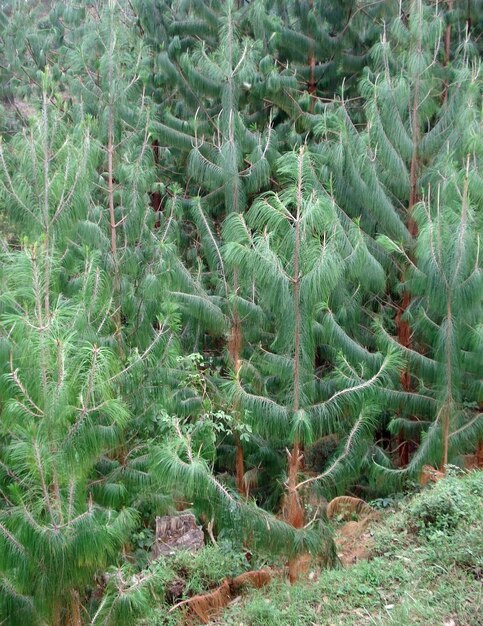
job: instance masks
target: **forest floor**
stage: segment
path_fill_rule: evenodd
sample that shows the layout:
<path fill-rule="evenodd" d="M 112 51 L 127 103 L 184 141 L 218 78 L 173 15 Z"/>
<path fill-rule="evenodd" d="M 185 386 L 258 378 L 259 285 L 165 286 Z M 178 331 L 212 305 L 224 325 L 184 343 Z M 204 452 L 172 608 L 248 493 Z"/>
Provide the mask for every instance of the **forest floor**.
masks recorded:
<path fill-rule="evenodd" d="M 419 494 L 393 502 L 389 500 L 379 502 L 390 506 L 370 516 L 335 522 L 334 535 L 341 566 L 333 569 L 321 569 L 312 563 L 296 585 L 290 585 L 282 574 L 275 575 L 269 585 L 257 590 L 253 589 L 231 596 L 228 606 L 209 622 L 213 626 L 345 626 L 353 625 L 440 626 L 483 626 L 483 471 L 460 477 L 452 476 L 422 490 Z M 177 610 L 170 612 L 168 621 L 157 612 L 158 619 L 148 622 L 149 626 L 175 624 L 179 626 L 207 623 L 188 611 Z M 203 561 L 220 573 L 215 552 L 210 552 L 210 558 Z"/>

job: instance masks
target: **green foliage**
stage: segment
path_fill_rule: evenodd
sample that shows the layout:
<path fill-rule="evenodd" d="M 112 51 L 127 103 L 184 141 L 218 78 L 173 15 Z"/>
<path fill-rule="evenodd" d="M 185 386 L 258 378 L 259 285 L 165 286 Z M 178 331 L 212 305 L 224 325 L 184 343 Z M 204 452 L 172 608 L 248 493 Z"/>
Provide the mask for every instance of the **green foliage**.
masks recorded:
<path fill-rule="evenodd" d="M 336 435 L 328 435 L 316 441 L 308 447 L 305 452 L 305 456 L 307 467 L 310 471 L 322 472 L 330 458 L 336 451 L 338 446 L 338 440 Z"/>
<path fill-rule="evenodd" d="M 84 335 L 84 311 L 75 301 L 53 300 L 49 285 L 58 282 L 59 265 L 46 257 L 47 247 L 40 245 L 4 257 L 1 331 L 2 335 L 1 378 L 2 418 L 0 436 L 2 455 L 0 482 L 3 505 L 0 511 L 1 572 L 4 582 L 0 599 L 0 614 L 12 624 L 54 622 L 61 613 L 69 613 L 78 591 L 91 582 L 97 571 L 115 562 L 123 545 L 136 523 L 137 513 L 132 509 L 112 510 L 93 501 L 91 482 L 94 468 L 99 459 L 119 442 L 130 417 L 113 381 L 121 366 L 111 349 L 91 343 Z"/>
<path fill-rule="evenodd" d="M 238 536 L 250 542 L 250 546 L 262 553 L 277 554 L 291 556 L 299 552 L 325 553 L 329 561 L 333 559 L 333 548 L 330 535 L 322 523 L 309 528 L 297 530 L 274 515 L 256 506 L 253 502 L 242 499 L 213 474 L 209 461 L 205 458 L 203 445 L 198 445 L 189 428 L 184 427 L 177 419 L 173 417 L 170 436 L 166 437 L 164 444 L 154 447 L 152 453 L 152 467 L 159 483 L 176 493 L 180 493 L 189 501 L 193 502 L 196 509 L 217 520 L 217 524 L 222 528 L 236 529 Z"/>
<path fill-rule="evenodd" d="M 85 207 L 89 200 L 89 185 L 94 173 L 95 153 L 92 148 L 92 133 L 88 119 L 82 119 L 75 125 L 67 124 L 67 115 L 58 112 L 49 102 L 53 89 L 51 73 L 47 70 L 42 75 L 44 85 L 41 110 L 29 119 L 29 127 L 17 133 L 7 145 L 0 143 L 0 191 L 8 216 L 15 228 L 17 237 L 29 237 L 34 240 L 44 235 L 48 246 L 52 246 L 52 238 L 56 238 L 57 252 L 64 255 L 67 251 L 67 239 L 73 237 L 78 226 L 85 218 Z"/>
<path fill-rule="evenodd" d="M 483 495 L 483 479 L 478 473 L 463 481 L 452 477 L 438 482 L 435 486 L 428 490 L 423 491 L 420 495 L 414 498 L 408 508 L 407 513 L 410 523 L 414 523 L 421 533 L 426 536 L 446 534 L 453 532 L 461 522 L 468 524 L 482 517 L 474 506 L 474 500 Z"/>
<path fill-rule="evenodd" d="M 209 592 L 221 584 L 226 577 L 234 577 L 248 570 L 249 566 L 244 551 L 236 550 L 232 544 L 221 540 L 217 546 L 208 545 L 196 553 L 180 552 L 174 556 L 160 562 L 157 567 L 164 569 L 164 579 L 177 586 L 178 592 L 182 595 L 173 598 L 170 594 L 170 584 L 166 585 L 158 599 L 158 604 L 146 613 L 145 623 L 149 626 L 174 626 L 180 622 L 180 615 L 183 611 L 169 613 L 172 604 L 195 595 Z"/>
<path fill-rule="evenodd" d="M 409 510 L 419 501 L 432 497 L 434 490 L 424 490 L 413 500 L 400 501 L 399 512 L 390 514 L 371 528 L 375 544 L 374 553 L 370 560 L 361 560 L 350 567 L 318 572 L 312 583 L 302 582 L 294 587 L 282 582 L 274 582 L 269 588 L 252 593 L 234 608 L 224 612 L 223 621 L 229 626 L 260 623 L 276 626 L 304 626 L 309 623 L 330 623 L 335 619 L 344 626 L 366 623 L 384 625 L 445 623 L 452 619 L 465 626 L 473 626 L 479 619 L 482 520 L 480 503 L 482 479 L 481 472 L 473 472 L 461 477 L 451 476 L 435 485 L 442 491 L 457 489 L 463 503 L 474 512 L 463 518 L 451 532 L 442 531 L 428 535 L 408 531 Z"/>
<path fill-rule="evenodd" d="M 482 14 L 476 2 L 288 2 L 201 0 L 95 0 L 87 3 L 8 0 L 0 5 L 0 109 L 3 120 L 0 130 L 0 619 L 4 623 L 121 625 L 168 620 L 163 604 L 171 577 L 187 572 L 187 593 L 196 593 L 245 568 L 244 546 L 253 552 L 254 563 L 309 552 L 334 562 L 334 545 L 327 523 L 286 514 L 295 503 L 302 515 L 313 496 L 330 496 L 369 486 L 375 496 L 413 485 L 425 463 L 440 468 L 474 450 L 483 438 L 481 364 L 481 82 L 478 43 Z M 438 623 L 444 621 L 450 569 L 456 567 L 458 591 L 475 569 L 477 515 L 468 486 L 482 494 L 475 476 L 444 481 L 417 497 L 400 518 L 402 534 L 391 541 L 408 549 L 414 571 L 380 561 L 355 567 L 351 587 L 341 571 L 322 574 L 323 584 L 337 588 L 336 599 L 316 611 L 308 591 L 296 588 L 304 606 L 256 601 L 246 609 L 250 623 L 313 623 L 343 609 L 345 594 L 358 610 L 369 603 L 380 623 Z M 155 516 L 175 510 L 182 501 L 213 529 L 220 546 L 167 562 L 149 560 Z M 395 592 L 382 579 L 406 589 L 423 564 L 437 561 L 445 573 L 432 599 L 420 595 L 389 610 Z M 455 555 L 453 564 L 436 553 L 439 544 Z M 432 565 L 424 584 L 435 583 Z M 384 589 L 384 605 L 373 589 Z M 406 534 L 415 525 L 418 538 Z"/>
<path fill-rule="evenodd" d="M 185 594 L 189 596 L 205 592 L 208 589 L 218 586 L 227 577 L 234 577 L 249 569 L 249 565 L 244 552 L 234 550 L 231 543 L 220 542 L 218 546 L 207 546 L 194 554 L 180 552 L 170 560 L 169 565 L 178 576 L 186 580 Z"/>

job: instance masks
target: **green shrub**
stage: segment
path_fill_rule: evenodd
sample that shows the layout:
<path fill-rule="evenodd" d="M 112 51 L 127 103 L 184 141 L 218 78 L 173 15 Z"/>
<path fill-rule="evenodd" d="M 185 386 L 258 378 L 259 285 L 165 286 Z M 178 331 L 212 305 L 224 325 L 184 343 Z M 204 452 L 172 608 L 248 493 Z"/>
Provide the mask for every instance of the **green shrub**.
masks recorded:
<path fill-rule="evenodd" d="M 185 594 L 190 595 L 203 593 L 214 587 L 218 586 L 226 577 L 234 577 L 250 568 L 244 553 L 236 552 L 231 549 L 231 545 L 226 545 L 221 542 L 216 546 L 208 545 L 195 554 L 183 551 L 178 553 L 168 561 L 169 566 L 173 569 L 178 577 L 186 581 Z"/>
<path fill-rule="evenodd" d="M 169 598 L 169 594 L 164 596 L 164 603 L 160 603 L 150 611 L 140 626 L 175 626 L 183 623 L 183 612 L 177 611 L 169 614 L 169 610 L 173 603 L 195 595 L 205 593 L 218 586 L 226 577 L 234 577 L 250 568 L 244 552 L 233 550 L 233 546 L 228 542 L 219 541 L 217 546 L 208 545 L 198 552 L 180 551 L 173 556 L 158 560 L 158 567 L 166 569 L 168 582 L 177 580 L 182 581 L 181 597 Z"/>
<path fill-rule="evenodd" d="M 452 532 L 463 521 L 471 522 L 478 513 L 475 506 L 475 495 L 480 496 L 483 490 L 483 477 L 481 473 L 477 472 L 463 480 L 450 472 L 446 478 L 440 481 L 431 488 L 426 489 L 413 499 L 407 510 L 410 520 L 422 534 L 427 535 L 440 531 L 445 533 Z"/>

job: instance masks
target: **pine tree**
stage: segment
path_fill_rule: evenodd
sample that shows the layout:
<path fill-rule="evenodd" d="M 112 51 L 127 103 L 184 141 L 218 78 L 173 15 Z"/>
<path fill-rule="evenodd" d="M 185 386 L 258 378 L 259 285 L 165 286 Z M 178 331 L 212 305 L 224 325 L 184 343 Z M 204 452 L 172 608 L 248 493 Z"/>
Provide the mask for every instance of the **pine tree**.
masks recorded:
<path fill-rule="evenodd" d="M 61 271 L 57 256 L 52 254 L 51 243 L 45 237 L 43 242 L 28 244 L 24 251 L 4 254 L 2 278 L 2 368 L 1 485 L 0 542 L 2 582 L 0 594 L 0 614 L 7 624 L 80 623 L 81 604 L 87 585 L 92 584 L 95 572 L 115 561 L 135 522 L 137 516 L 133 510 L 113 511 L 93 502 L 91 481 L 94 467 L 101 456 L 118 442 L 129 416 L 111 380 L 119 370 L 119 363 L 112 351 L 87 340 L 83 331 L 89 303 L 65 300 L 51 285 L 59 285 Z M 81 298 L 87 295 L 85 289 L 79 289 Z M 94 278 L 87 275 L 83 279 L 87 282 Z"/>
<path fill-rule="evenodd" d="M 138 419 L 130 428 L 149 430 L 161 404 L 151 389 L 163 386 L 165 379 L 161 365 L 177 354 L 174 338 L 177 317 L 163 293 L 164 287 L 160 240 L 153 226 L 155 221 L 148 195 L 154 183 L 154 173 L 147 132 L 149 113 L 146 99 L 140 86 L 139 71 L 143 57 L 139 45 L 132 65 L 130 32 L 120 20 L 120 8 L 112 4 L 98 13 L 90 12 L 85 22 L 79 22 L 85 15 L 85 11 L 70 13 L 70 5 L 65 5 L 63 19 L 72 26 L 63 36 L 61 63 L 45 74 L 42 119 L 35 126 L 41 136 L 38 141 L 35 133 L 27 143 L 19 134 L 5 153 L 5 191 L 18 231 L 36 238 L 43 235 L 49 239 L 47 255 L 56 252 L 62 259 L 62 283 L 58 287 L 67 296 L 77 295 L 80 281 L 77 272 L 79 265 L 99 273 L 111 286 L 98 278 L 94 291 L 108 297 L 107 316 L 100 324 L 97 333 L 88 328 L 89 340 L 104 346 L 116 346 L 125 363 L 125 373 L 119 375 L 123 396 Z M 131 456 L 128 463 L 120 445 L 119 459 L 103 459 L 103 472 L 106 476 L 104 502 L 112 505 L 117 482 L 117 505 L 128 504 L 133 494 L 140 502 L 143 492 L 155 510 L 163 511 L 167 505 L 165 497 L 150 490 L 148 469 Z M 72 101 L 62 114 L 56 113 L 59 89 L 68 90 Z M 94 248 L 102 252 L 94 264 L 89 251 Z M 118 483 L 124 480 L 135 484 L 135 490 Z M 64 138 L 68 125 L 75 129 L 71 136 Z M 52 18 L 59 19 L 59 7 L 54 7 Z M 38 205 L 40 214 L 37 220 L 31 218 Z M 101 498 L 101 484 L 99 480 L 96 497 Z M 121 68 L 117 64 L 117 57 L 123 59 Z M 138 107 L 131 107 L 131 101 L 140 103 Z M 131 73 L 120 73 L 129 66 Z"/>
<path fill-rule="evenodd" d="M 152 207 L 151 196 L 159 187 L 149 131 L 152 107 L 144 84 L 147 51 L 137 36 L 134 15 L 126 3 L 114 2 L 95 4 L 73 19 L 73 28 L 65 33 L 62 50 L 66 65 L 63 82 L 73 99 L 71 113 L 74 119 L 86 115 L 91 116 L 97 158 L 95 184 L 91 185 L 87 216 L 79 222 L 77 235 L 71 245 L 71 254 L 77 258 L 85 258 L 85 244 L 101 251 L 101 268 L 110 279 L 111 309 L 108 320 L 99 329 L 96 340 L 117 350 L 125 366 L 117 379 L 122 395 L 136 419 L 131 422 L 129 438 L 135 454 L 123 443 L 100 463 L 96 495 L 105 504 L 123 506 L 135 503 L 150 515 L 165 512 L 171 501 L 165 494 L 153 492 L 146 458 L 147 440 L 153 437 L 158 415 L 166 408 L 166 389 L 171 389 L 166 370 L 179 354 L 177 339 L 179 326 L 177 313 L 168 292 L 169 276 L 168 230 L 176 212 L 176 199 L 168 203 L 166 219 L 162 226 Z M 68 292 L 77 287 L 71 278 L 67 286 Z M 69 12 L 73 7 L 67 4 L 62 10 Z"/>
<path fill-rule="evenodd" d="M 0 187 L 2 200 L 9 219 L 17 234 L 35 241 L 43 237 L 45 263 L 43 267 L 45 274 L 43 278 L 46 285 L 50 285 L 49 267 L 54 258 L 54 252 L 62 256 L 68 256 L 70 241 L 75 235 L 78 224 L 85 216 L 85 209 L 89 201 L 89 190 L 88 179 L 92 174 L 95 159 L 92 148 L 92 136 L 88 125 L 82 120 L 70 129 L 66 122 L 66 115 L 61 113 L 50 102 L 53 87 L 51 73 L 47 70 L 42 76 L 41 109 L 39 115 L 31 120 L 30 126 L 15 135 L 8 144 L 0 143 Z M 48 289 L 45 294 L 47 300 L 50 294 Z M 48 315 L 48 300 L 46 304 Z"/>
<path fill-rule="evenodd" d="M 352 83 L 367 60 L 367 55 L 377 36 L 379 30 L 377 24 L 392 17 L 392 6 L 383 4 L 369 5 L 363 9 L 351 0 L 328 4 L 317 0 L 307 0 L 303 2 L 291 3 L 265 3 L 266 11 L 262 21 L 267 32 L 265 38 L 270 39 L 268 46 L 280 64 L 286 64 L 296 76 L 300 88 L 310 95 L 308 111 L 313 111 L 317 98 L 331 99 L 340 87 L 341 77 L 344 77 L 344 90 L 350 94 Z M 275 37 L 271 36 L 275 31 Z"/>
<path fill-rule="evenodd" d="M 7 624 L 80 623 L 86 591 L 98 571 L 115 563 L 138 518 L 134 509 L 104 505 L 96 496 L 96 472 L 100 460 L 122 441 L 129 414 L 119 395 L 119 381 L 125 370 L 112 350 L 103 344 L 101 329 L 107 325 L 113 309 L 106 276 L 100 267 L 99 256 L 83 247 L 83 257 L 73 253 L 72 243 L 87 214 L 91 189 L 88 182 L 95 168 L 89 124 L 84 120 L 70 128 L 49 99 L 53 85 L 48 71 L 42 78 L 44 90 L 41 110 L 30 126 L 1 149 L 1 204 L 9 209 L 14 231 L 23 237 L 4 251 L 2 259 L 1 386 L 2 403 L 1 428 L 1 571 L 0 614 Z"/>
<path fill-rule="evenodd" d="M 111 0 L 107 2 L 4 2 L 0 18 L 2 95 L 6 114 L 0 151 L 0 189 L 2 240 L 0 347 L 0 618 L 11 624 L 130 624 L 138 621 L 163 590 L 163 563 L 153 563 L 144 569 L 125 558 L 131 531 L 183 500 L 218 531 L 249 547 L 287 557 L 294 580 L 301 552 L 334 554 L 324 521 L 304 519 L 309 494 L 339 495 L 356 483 L 384 492 L 406 478 L 416 478 L 426 462 L 443 469 L 483 440 L 481 412 L 481 264 L 479 258 L 481 184 L 481 84 L 477 34 L 482 13 L 475 2 L 404 0 L 398 3 L 225 1 L 219 0 Z M 336 449 L 316 472 L 305 466 L 306 448 L 329 436 Z"/>
<path fill-rule="evenodd" d="M 273 342 L 267 348 L 262 344 L 249 365 L 241 367 L 241 378 L 233 381 L 232 392 L 251 416 L 253 431 L 261 433 L 274 442 L 291 442 L 283 510 L 285 519 L 296 528 L 304 526 L 304 511 L 300 495 L 300 486 L 335 475 L 339 467 L 353 475 L 354 469 L 351 465 L 374 430 L 378 395 L 376 390 L 398 366 L 399 358 L 389 351 L 386 356 L 374 355 L 373 371 L 343 358 L 330 392 L 323 393 L 324 380 L 316 377 L 315 362 L 317 346 L 316 328 L 320 310 L 328 309 L 331 297 L 351 277 L 350 258 L 355 253 L 340 224 L 331 198 L 319 189 L 315 174 L 316 164 L 303 147 L 298 154 L 287 154 L 280 158 L 279 167 L 282 191 L 261 196 L 248 211 L 246 225 L 243 216 L 234 214 L 228 217 L 225 226 L 226 254 L 230 264 L 243 269 L 254 279 L 260 304 L 274 320 Z M 334 431 L 347 433 L 341 454 L 325 476 L 300 482 L 304 445 Z M 289 562 L 290 580 L 297 578 L 297 558 Z M 253 378 L 252 365 L 258 366 L 259 374 Z M 353 422 L 349 416 L 359 415 Z"/>
<path fill-rule="evenodd" d="M 415 432 L 421 435 L 421 444 L 408 465 L 407 472 L 418 473 L 425 462 L 444 471 L 448 462 L 455 462 L 462 453 L 473 450 L 482 437 L 483 422 L 479 408 L 483 390 L 478 375 L 478 367 L 481 360 L 481 300 L 482 274 L 479 256 L 478 225 L 475 215 L 476 200 L 479 194 L 470 191 L 470 156 L 464 170 L 455 170 L 451 163 L 439 169 L 440 181 L 437 187 L 428 189 L 428 197 L 415 208 L 415 217 L 418 228 L 418 237 L 414 263 L 410 267 L 405 285 L 412 298 L 410 317 L 415 336 L 414 340 L 420 351 L 408 348 L 403 349 L 411 370 L 418 379 L 418 387 L 413 404 L 418 406 L 418 394 L 421 398 L 419 409 L 423 413 L 416 422 L 405 417 L 394 417 L 390 425 L 392 433 L 401 429 L 409 435 Z M 381 333 L 384 343 L 396 343 L 381 327 Z"/>
<path fill-rule="evenodd" d="M 160 67 L 167 79 L 175 81 L 177 89 L 176 96 L 182 99 L 176 110 L 170 110 L 164 102 L 161 121 L 153 124 L 152 130 L 161 146 L 181 152 L 187 160 L 188 173 L 193 180 L 187 191 L 189 196 L 195 194 L 199 185 L 205 191 L 203 203 L 213 214 L 244 210 L 249 195 L 255 193 L 268 181 L 270 169 L 270 157 L 274 155 L 271 143 L 273 137 L 267 129 L 268 124 L 262 123 L 254 132 L 249 127 L 250 121 L 247 100 L 251 90 L 255 89 L 262 80 L 258 66 L 260 55 L 255 43 L 238 35 L 236 15 L 231 2 L 227 3 L 218 30 L 218 43 L 211 51 L 204 44 L 186 52 L 176 38 L 167 52 L 161 54 Z"/>
<path fill-rule="evenodd" d="M 181 116 L 193 115 L 193 91 L 197 94 L 197 100 L 201 105 L 201 97 L 206 98 L 206 104 L 200 106 L 195 117 L 182 125 L 171 113 L 165 112 L 161 122 L 153 123 L 153 131 L 160 146 L 174 147 L 186 154 L 188 171 L 194 181 L 185 192 L 197 193 L 193 183 L 201 186 L 203 193 L 200 197 L 186 200 L 187 217 L 197 227 L 196 234 L 203 246 L 202 256 L 211 273 L 206 283 L 210 282 L 225 316 L 224 322 L 217 330 L 226 336 L 228 367 L 238 372 L 243 339 L 239 306 L 250 303 L 240 294 L 238 272 L 229 273 L 219 252 L 220 242 L 217 232 L 217 214 L 238 213 L 245 212 L 249 196 L 268 183 L 274 149 L 272 145 L 273 135 L 270 127 L 260 132 L 247 129 L 247 92 L 260 80 L 256 62 L 260 55 L 254 43 L 238 36 L 235 9 L 232 2 L 226 4 L 223 17 L 217 30 L 218 44 L 212 51 L 205 50 L 205 44 L 181 55 L 182 48 L 173 46 L 163 57 L 162 65 L 170 76 L 176 76 L 177 86 L 184 99 L 184 109 L 178 109 Z M 236 449 L 236 479 L 239 491 L 245 494 L 243 449 L 238 429 L 233 430 Z M 200 307 L 206 298 L 194 302 L 192 296 L 178 294 L 189 315 L 190 304 L 197 305 L 197 315 L 199 320 Z M 233 406 L 229 410 L 240 420 L 237 409 Z"/>
<path fill-rule="evenodd" d="M 413 214 L 418 202 L 427 192 L 429 182 L 438 176 L 438 163 L 445 158 L 449 146 L 456 147 L 450 158 L 460 162 L 465 150 L 465 141 L 460 141 L 465 123 L 475 129 L 478 123 L 474 103 L 476 78 L 470 70 L 471 42 L 465 38 L 451 66 L 445 63 L 444 26 L 441 13 L 435 13 L 421 1 L 409 2 L 382 35 L 380 43 L 375 46 L 372 53 L 374 71 L 368 71 L 361 83 L 361 92 L 365 99 L 366 125 L 362 131 L 357 129 L 352 120 L 349 104 L 343 102 L 329 126 L 324 122 L 319 129 L 327 139 L 333 131 L 339 138 L 328 152 L 328 143 L 320 144 L 320 152 L 325 154 L 333 175 L 335 196 L 339 205 L 351 216 L 357 218 L 368 237 L 378 236 L 381 244 L 387 237 L 396 242 L 406 255 L 399 267 L 401 284 L 405 284 L 418 234 L 417 224 Z M 428 412 L 429 408 L 422 398 L 419 409 L 412 372 L 406 368 L 401 377 L 402 391 L 393 396 L 392 409 L 405 415 L 411 410 Z M 396 314 L 394 321 L 399 343 L 405 348 L 418 350 L 412 344 L 413 331 L 408 322 L 411 299 L 409 291 L 403 290 L 400 301 L 395 298 Z M 404 466 L 409 460 L 409 449 L 402 430 L 399 434 L 400 461 Z M 395 289 L 395 276 L 386 257 L 385 263 Z M 379 259 L 384 260 L 384 253 L 373 244 L 372 249 Z"/>

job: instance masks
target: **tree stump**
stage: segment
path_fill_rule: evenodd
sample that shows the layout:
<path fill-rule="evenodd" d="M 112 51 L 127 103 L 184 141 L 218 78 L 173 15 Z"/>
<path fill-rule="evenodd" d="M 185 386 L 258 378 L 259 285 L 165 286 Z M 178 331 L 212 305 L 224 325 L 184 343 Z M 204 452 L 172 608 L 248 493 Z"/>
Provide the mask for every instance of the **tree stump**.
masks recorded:
<path fill-rule="evenodd" d="M 153 548 L 153 558 L 155 559 L 161 556 L 166 556 L 173 555 L 182 550 L 197 551 L 201 549 L 204 545 L 204 535 L 201 527 L 197 526 L 195 516 L 189 513 L 178 515 L 171 515 L 160 517 L 156 517 L 156 523 L 155 540 Z"/>

